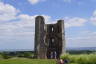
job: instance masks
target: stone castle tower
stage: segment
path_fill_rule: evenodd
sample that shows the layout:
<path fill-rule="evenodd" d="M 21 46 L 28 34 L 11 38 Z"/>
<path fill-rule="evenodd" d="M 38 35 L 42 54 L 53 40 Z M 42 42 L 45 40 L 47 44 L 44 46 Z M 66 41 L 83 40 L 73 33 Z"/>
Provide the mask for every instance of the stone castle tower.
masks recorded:
<path fill-rule="evenodd" d="M 65 51 L 65 39 L 64 35 L 65 37 L 64 26 L 64 21 L 62 20 L 57 20 L 59 21 L 55 24 L 45 24 L 45 19 L 41 16 L 37 16 L 35 20 L 35 54 L 38 59 L 46 59 L 44 58 L 53 59 L 51 58 L 55 59 L 53 58 L 59 58 L 61 54 L 63 54 Z"/>

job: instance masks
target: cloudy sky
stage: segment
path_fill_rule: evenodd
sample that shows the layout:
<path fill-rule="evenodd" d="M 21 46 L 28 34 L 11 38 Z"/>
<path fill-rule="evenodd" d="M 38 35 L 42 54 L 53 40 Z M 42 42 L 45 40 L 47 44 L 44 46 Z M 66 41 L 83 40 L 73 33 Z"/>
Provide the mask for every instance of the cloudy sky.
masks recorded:
<path fill-rule="evenodd" d="M 65 23 L 66 45 L 66 47 L 96 47 L 96 0 L 0 0 L 0 50 L 7 49 L 33 49 L 34 47 L 34 27 L 35 29 L 34 22 L 35 18 L 37 15 L 41 15 L 45 17 L 46 23 L 56 23 L 56 20 L 60 19 L 64 19 Z"/>

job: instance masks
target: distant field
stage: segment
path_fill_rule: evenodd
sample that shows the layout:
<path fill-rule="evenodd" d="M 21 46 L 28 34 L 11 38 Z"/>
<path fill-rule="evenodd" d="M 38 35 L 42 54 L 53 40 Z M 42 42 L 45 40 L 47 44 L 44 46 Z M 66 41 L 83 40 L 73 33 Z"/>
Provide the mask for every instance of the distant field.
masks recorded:
<path fill-rule="evenodd" d="M 56 61 L 55 60 L 51 60 L 41 59 L 43 60 L 37 59 L 39 60 L 35 59 L 25 59 L 21 58 L 23 59 L 5 59 L 7 60 L 3 59 L 5 60 L 0 60 L 0 64 L 56 64 Z"/>

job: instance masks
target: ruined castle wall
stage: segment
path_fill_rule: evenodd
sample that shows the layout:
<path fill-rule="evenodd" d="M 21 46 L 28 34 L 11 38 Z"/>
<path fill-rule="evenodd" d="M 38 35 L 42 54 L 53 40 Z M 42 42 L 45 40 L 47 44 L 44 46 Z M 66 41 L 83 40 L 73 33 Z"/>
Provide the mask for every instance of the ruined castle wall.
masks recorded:
<path fill-rule="evenodd" d="M 38 16 L 37 18 L 36 16 L 35 25 L 35 53 L 37 57 L 38 58 L 42 59 L 46 58 L 50 59 L 51 58 L 59 58 L 61 54 L 65 53 L 65 38 L 64 35 L 65 37 L 64 25 L 64 21 L 62 20 L 58 20 L 58 22 L 54 24 L 45 24 L 44 21 L 45 21 L 43 17 L 42 16 Z M 53 54 L 54 57 L 52 57 Z"/>
<path fill-rule="evenodd" d="M 35 51 L 37 58 L 45 58 L 46 54 L 45 48 L 46 50 L 45 46 L 44 41 L 44 34 L 45 36 L 44 27 L 45 23 L 44 22 L 44 18 L 42 16 L 38 16 L 37 18 L 36 16 L 35 25 Z"/>
<path fill-rule="evenodd" d="M 63 54 L 65 53 L 65 35 L 64 24 L 64 20 L 58 20 L 58 23 L 57 21 L 59 31 L 58 36 L 60 38 L 59 43 L 61 43 L 60 46 L 61 48 L 62 46 L 61 51 L 62 49 L 61 54 Z"/>

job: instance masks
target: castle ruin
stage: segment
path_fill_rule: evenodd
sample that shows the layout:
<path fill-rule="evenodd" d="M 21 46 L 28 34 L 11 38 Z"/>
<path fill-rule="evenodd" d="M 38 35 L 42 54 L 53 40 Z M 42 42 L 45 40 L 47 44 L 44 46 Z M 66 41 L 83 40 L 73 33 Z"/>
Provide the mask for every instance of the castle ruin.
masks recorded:
<path fill-rule="evenodd" d="M 43 16 L 37 16 L 35 19 L 35 48 L 34 46 L 35 50 L 35 54 L 36 58 L 41 59 L 50 59 L 59 58 L 61 54 L 65 53 L 65 37 L 64 24 L 64 20 L 58 20 L 56 24 L 45 24 L 45 20 Z"/>

